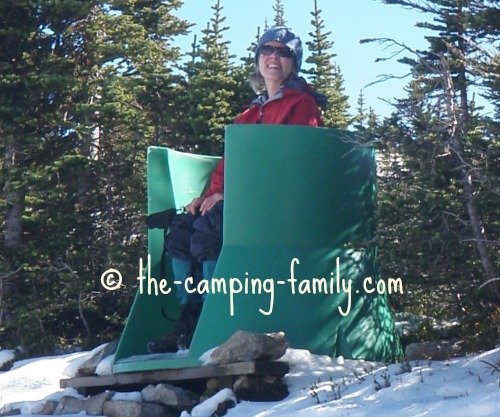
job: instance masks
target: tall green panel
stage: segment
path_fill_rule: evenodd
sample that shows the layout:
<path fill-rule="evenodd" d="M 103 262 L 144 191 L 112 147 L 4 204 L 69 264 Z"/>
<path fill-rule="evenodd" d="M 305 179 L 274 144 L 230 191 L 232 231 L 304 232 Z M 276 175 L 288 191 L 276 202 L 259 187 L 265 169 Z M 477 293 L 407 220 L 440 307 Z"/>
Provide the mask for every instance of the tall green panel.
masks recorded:
<path fill-rule="evenodd" d="M 156 213 L 173 207 L 180 208 L 202 193 L 209 179 L 210 175 L 220 158 L 179 152 L 171 149 L 159 147 L 149 147 L 147 155 L 147 176 L 148 214 Z M 140 360 L 134 361 L 126 358 L 145 355 L 147 342 L 161 337 L 173 328 L 173 321 L 168 319 L 177 317 L 179 308 L 177 300 L 173 291 L 167 295 L 161 295 L 159 288 L 156 296 L 154 292 L 154 286 L 151 287 L 151 294 L 148 294 L 147 282 L 144 282 L 143 293 L 138 292 L 132 305 L 126 325 L 120 339 L 113 368 L 113 372 L 125 372 L 138 370 L 165 369 L 164 360 L 156 358 L 146 361 Z M 160 282 L 160 264 L 164 240 L 163 231 L 158 229 L 149 229 L 148 234 L 148 252 L 151 257 L 150 276 Z M 172 278 L 172 271 L 167 261 L 166 272 L 168 278 Z M 145 267 L 144 276 L 148 275 L 146 266 L 147 254 L 142 255 Z M 186 366 L 178 362 L 168 367 L 180 367 Z M 187 365 L 198 361 L 186 360 Z"/>
<path fill-rule="evenodd" d="M 224 244 L 215 272 L 218 293 L 208 294 L 187 358 L 180 360 L 166 357 L 120 366 L 121 355 L 115 364 L 115 371 L 192 366 L 203 352 L 221 343 L 237 329 L 260 332 L 285 331 L 291 347 L 308 349 L 315 353 L 376 360 L 391 360 L 402 354 L 385 294 L 369 293 L 379 279 L 375 259 L 376 248 L 368 244 L 374 233 L 375 165 L 373 149 L 356 145 L 352 133 L 333 129 L 292 126 L 262 125 L 231 125 L 226 128 L 225 161 Z M 159 162 L 150 158 L 148 168 L 148 182 L 157 178 L 155 163 Z M 162 322 L 159 318 L 143 316 L 143 321 Z M 149 195 L 150 208 L 157 194 Z M 155 248 L 150 235 L 150 250 Z M 153 264 L 159 255 L 154 250 Z M 366 288 L 362 285 L 365 281 L 371 284 Z M 129 319 L 134 316 L 135 303 Z"/>

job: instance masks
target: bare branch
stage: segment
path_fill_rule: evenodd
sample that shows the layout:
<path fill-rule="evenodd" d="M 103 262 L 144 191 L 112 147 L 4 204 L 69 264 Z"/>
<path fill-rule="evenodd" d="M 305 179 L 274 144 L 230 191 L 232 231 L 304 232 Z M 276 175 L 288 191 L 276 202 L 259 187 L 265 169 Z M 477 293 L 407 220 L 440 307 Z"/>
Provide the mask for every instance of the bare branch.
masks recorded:
<path fill-rule="evenodd" d="M 470 38 L 460 34 L 457 35 L 464 40 L 468 45 L 476 49 L 480 52 L 484 54 L 487 58 L 492 59 L 494 59 L 498 54 L 499 53 L 492 52 L 485 48 L 481 45 L 474 41 Z"/>
<path fill-rule="evenodd" d="M 442 213 L 448 216 L 453 217 L 463 225 L 468 227 L 470 224 L 470 222 L 462 220 L 459 216 L 454 213 L 449 212 L 445 211 L 442 211 Z"/>
<path fill-rule="evenodd" d="M 495 240 L 480 239 L 480 241 L 484 242 L 485 243 L 497 246 L 500 246 L 500 242 Z M 478 239 L 473 238 L 469 238 L 467 239 L 463 239 L 460 241 L 461 243 L 468 242 L 477 242 Z"/>
<path fill-rule="evenodd" d="M 8 279 L 12 276 L 16 274 L 22 270 L 23 268 L 21 265 L 17 270 L 9 272 L 10 273 L 0 275 L 0 280 L 4 280 Z"/>
<path fill-rule="evenodd" d="M 500 281 L 500 277 L 496 277 L 491 279 L 490 279 L 486 281 L 477 288 L 480 289 L 494 282 Z"/>
<path fill-rule="evenodd" d="M 83 307 L 83 292 L 79 286 L 78 291 L 78 296 L 77 303 L 79 315 L 82 322 L 85 328 L 88 339 L 92 335 L 90 327 L 86 318 L 85 313 Z M 58 261 L 60 266 L 56 266 L 49 262 L 49 269 L 56 272 L 65 271 L 69 272 L 71 275 L 79 281 L 80 278 L 76 271 L 72 269 L 70 265 L 62 261 Z"/>
<path fill-rule="evenodd" d="M 376 76 L 381 79 L 368 83 L 363 88 L 369 87 L 378 83 L 387 81 L 391 79 L 403 79 L 408 77 L 411 76 L 411 72 L 406 74 L 401 76 L 397 76 L 393 74 L 383 74 Z"/>
<path fill-rule="evenodd" d="M 400 48 L 398 52 L 392 55 L 391 58 L 404 51 L 407 51 L 419 57 L 422 55 L 419 52 L 411 48 L 404 43 L 397 41 L 392 38 L 364 38 L 359 41 L 360 44 L 367 43 L 373 43 L 375 42 L 381 44 L 389 44 L 383 49 L 386 50 L 392 47 L 396 46 Z M 377 61 L 384 61 L 390 59 L 390 58 L 377 58 Z"/>

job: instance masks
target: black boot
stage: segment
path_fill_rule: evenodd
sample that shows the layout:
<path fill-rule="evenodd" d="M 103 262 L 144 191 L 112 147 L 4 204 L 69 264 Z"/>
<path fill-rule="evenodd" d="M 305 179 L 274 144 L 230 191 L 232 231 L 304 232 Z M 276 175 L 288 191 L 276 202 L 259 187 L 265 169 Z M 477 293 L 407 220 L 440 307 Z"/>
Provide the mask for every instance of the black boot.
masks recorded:
<path fill-rule="evenodd" d="M 163 338 L 149 342 L 147 346 L 147 351 L 150 353 L 162 353 L 175 352 L 180 349 L 185 349 L 189 348 L 198 320 L 203 304 L 201 303 L 188 303 L 188 304 L 181 306 L 181 313 L 173 331 L 164 336 Z"/>
<path fill-rule="evenodd" d="M 158 353 L 177 352 L 177 342 L 179 335 L 172 331 L 160 339 L 154 340 L 147 344 L 147 352 L 152 354 L 153 353 Z"/>
<path fill-rule="evenodd" d="M 192 338 L 197 325 L 197 323 L 203 307 L 203 303 L 192 303 L 186 305 L 184 311 L 183 324 L 182 328 L 179 328 L 179 332 L 178 343 L 177 342 L 178 349 L 188 349 L 191 343 Z"/>

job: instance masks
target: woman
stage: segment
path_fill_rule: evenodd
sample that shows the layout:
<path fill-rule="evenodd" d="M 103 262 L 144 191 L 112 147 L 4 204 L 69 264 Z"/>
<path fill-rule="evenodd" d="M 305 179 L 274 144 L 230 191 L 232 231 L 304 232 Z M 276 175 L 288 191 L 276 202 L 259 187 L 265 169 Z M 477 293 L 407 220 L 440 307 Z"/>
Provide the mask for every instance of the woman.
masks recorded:
<path fill-rule="evenodd" d="M 249 79 L 252 87 L 259 95 L 248 108 L 235 119 L 234 123 L 243 124 L 282 124 L 319 126 L 323 124 L 318 104 L 324 104 L 324 98 L 312 90 L 305 80 L 298 76 L 302 60 L 302 46 L 300 38 L 283 26 L 274 26 L 265 32 L 259 41 L 255 56 L 255 71 Z M 224 196 L 224 159 L 221 159 L 211 176 L 209 187 L 205 193 L 186 206 L 186 211 L 192 216 L 198 216 L 193 223 L 193 230 L 187 233 L 185 228 L 178 233 L 171 231 L 166 248 L 172 253 L 172 263 L 175 279 L 182 281 L 187 277 L 200 275 L 194 270 L 194 259 L 202 264 L 202 278 L 212 278 L 222 243 L 222 207 Z M 185 292 L 183 286 L 177 286 L 177 294 L 181 307 L 181 315 L 175 329 L 164 338 L 147 345 L 150 352 L 169 352 L 188 347 L 202 307 L 201 299 Z M 183 249 L 176 254 L 176 248 L 181 240 Z"/>

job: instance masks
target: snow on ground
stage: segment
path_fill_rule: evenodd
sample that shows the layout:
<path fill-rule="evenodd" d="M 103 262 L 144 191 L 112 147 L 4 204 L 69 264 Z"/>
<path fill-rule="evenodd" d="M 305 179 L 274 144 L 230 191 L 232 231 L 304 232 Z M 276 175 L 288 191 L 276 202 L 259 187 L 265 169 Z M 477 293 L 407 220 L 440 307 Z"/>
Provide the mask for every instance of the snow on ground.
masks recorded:
<path fill-rule="evenodd" d="M 41 411 L 44 403 L 48 400 L 57 400 L 66 395 L 78 396 L 76 390 L 72 389 L 61 390 L 59 384 L 60 379 L 70 376 L 73 376 L 75 371 L 84 359 L 87 353 L 82 352 L 74 354 L 26 360 L 15 362 L 11 370 L 7 372 L 0 373 L 0 410 L 5 406 L 5 411 L 20 407 L 23 413 L 35 413 Z"/>
<path fill-rule="evenodd" d="M 414 417 L 419 416 L 434 417 L 498 417 L 500 413 L 500 375 L 498 368 L 500 361 L 500 348 L 474 357 L 457 359 L 445 362 L 411 362 L 411 371 L 403 364 L 393 364 L 387 367 L 374 363 L 350 360 L 334 359 L 324 356 L 311 355 L 306 351 L 292 351 L 287 354 L 289 361 L 294 365 L 285 379 L 292 394 L 280 403 L 269 404 L 265 407 L 247 402 L 241 403 L 227 414 L 228 417 L 256 416 L 261 417 L 296 417 L 319 416 L 338 417 L 342 416 L 359 417 Z M 497 365 L 497 372 L 485 362 Z"/>
<path fill-rule="evenodd" d="M 0 351 L 0 368 L 6 364 L 11 361 L 15 358 L 15 354 L 14 350 L 2 350 L 4 351 Z"/>
<path fill-rule="evenodd" d="M 242 402 L 228 411 L 227 417 L 369 417 L 496 417 L 500 415 L 500 348 L 474 356 L 442 362 L 423 361 L 385 366 L 378 363 L 314 355 L 304 350 L 289 349 L 283 359 L 291 363 L 291 371 L 285 378 L 291 394 L 281 402 Z M 0 373 L 0 409 L 8 410 L 21 407 L 24 416 L 39 412 L 46 399 L 57 399 L 64 395 L 77 395 L 73 389 L 62 391 L 59 387 L 59 379 L 71 376 L 89 353 L 82 353 L 17 362 L 11 371 Z M 209 417 L 218 401 L 213 397 L 193 409 L 191 414 L 184 412 L 183 417 Z M 219 398 L 233 398 L 231 390 L 224 390 L 215 395 Z M 139 393 L 129 393 L 129 398 L 138 399 Z M 125 393 L 113 399 L 128 397 Z"/>

